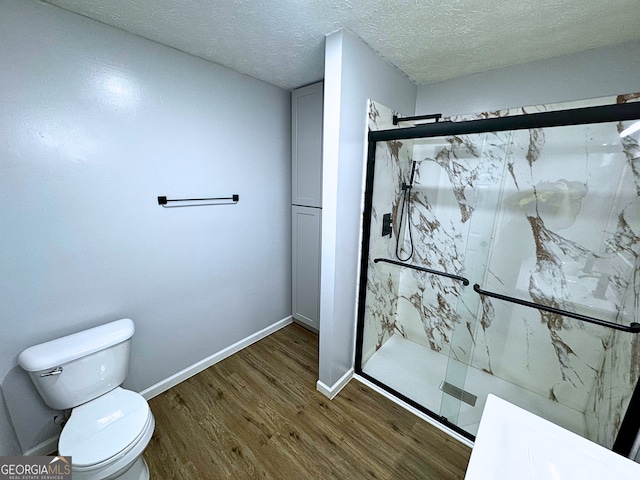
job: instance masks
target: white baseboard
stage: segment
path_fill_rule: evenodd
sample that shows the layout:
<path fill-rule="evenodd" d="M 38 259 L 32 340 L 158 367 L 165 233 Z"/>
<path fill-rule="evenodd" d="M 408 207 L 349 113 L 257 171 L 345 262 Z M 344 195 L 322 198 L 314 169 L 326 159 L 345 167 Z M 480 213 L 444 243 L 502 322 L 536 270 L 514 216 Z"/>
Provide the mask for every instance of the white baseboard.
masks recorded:
<path fill-rule="evenodd" d="M 163 380 L 139 393 L 148 400 L 173 387 L 196 374 L 256 342 L 289 325 L 292 321 L 292 317 L 286 317 L 263 329 L 206 358 Z M 58 440 L 60 436 L 57 435 L 25 451 L 23 455 L 47 456 L 53 454 L 58 448 Z"/>
<path fill-rule="evenodd" d="M 157 383 L 139 393 L 148 400 L 154 397 L 202 371 L 239 351 L 248 346 L 264 338 L 278 330 L 292 323 L 292 317 L 289 316 L 263 329 L 208 357 Z"/>
<path fill-rule="evenodd" d="M 140 392 L 143 397 L 148 400 L 154 397 L 207 368 L 271 334 L 280 329 L 292 323 L 292 317 L 289 316 L 269 326 L 202 360 Z M 23 452 L 24 456 L 47 456 L 52 454 L 57 451 L 59 436 L 58 434 Z"/>
<path fill-rule="evenodd" d="M 472 441 L 444 425 L 412 406 L 390 394 L 375 384 L 358 375 L 353 375 L 354 378 L 392 401 L 440 430 L 462 443 L 472 448 L 474 444 Z"/>
<path fill-rule="evenodd" d="M 318 380 L 316 386 L 317 390 L 330 399 L 333 399 L 350 380 L 353 376 L 354 372 L 353 368 L 349 369 L 335 384 L 330 387 Z"/>

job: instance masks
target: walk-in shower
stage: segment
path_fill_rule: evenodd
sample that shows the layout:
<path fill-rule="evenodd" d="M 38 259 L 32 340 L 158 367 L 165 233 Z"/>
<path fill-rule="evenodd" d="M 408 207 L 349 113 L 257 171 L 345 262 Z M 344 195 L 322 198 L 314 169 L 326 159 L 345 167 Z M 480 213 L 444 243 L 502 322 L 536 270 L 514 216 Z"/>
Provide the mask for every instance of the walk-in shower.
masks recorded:
<path fill-rule="evenodd" d="M 356 372 L 473 440 L 487 395 L 492 393 L 604 446 L 629 455 L 640 424 L 640 415 L 624 415 L 640 407 L 640 392 L 636 392 L 640 369 L 640 133 L 625 130 L 640 119 L 640 94 L 459 117 L 407 128 L 393 126 L 393 112 L 371 101 L 356 357 Z"/>

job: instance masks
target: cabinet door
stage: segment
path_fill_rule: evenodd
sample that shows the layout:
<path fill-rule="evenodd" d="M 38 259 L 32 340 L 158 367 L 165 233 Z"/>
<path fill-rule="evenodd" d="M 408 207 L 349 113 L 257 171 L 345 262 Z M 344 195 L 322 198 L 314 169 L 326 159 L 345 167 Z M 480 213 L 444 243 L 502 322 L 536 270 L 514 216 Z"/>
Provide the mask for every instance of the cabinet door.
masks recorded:
<path fill-rule="evenodd" d="M 292 206 L 292 309 L 294 318 L 315 330 L 319 330 L 320 298 L 320 250 L 321 216 L 322 211 L 320 208 Z"/>
<path fill-rule="evenodd" d="M 292 204 L 306 206 L 321 207 L 322 175 L 322 132 L 323 110 L 323 82 L 308 86 L 292 91 Z"/>

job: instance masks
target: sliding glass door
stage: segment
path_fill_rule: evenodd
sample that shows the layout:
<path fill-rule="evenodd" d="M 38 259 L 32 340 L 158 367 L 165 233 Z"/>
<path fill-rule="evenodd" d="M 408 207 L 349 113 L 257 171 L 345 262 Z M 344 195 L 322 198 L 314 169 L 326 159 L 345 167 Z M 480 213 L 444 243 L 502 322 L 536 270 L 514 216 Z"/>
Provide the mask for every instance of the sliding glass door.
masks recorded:
<path fill-rule="evenodd" d="M 391 112 L 372 102 L 370 145 L 358 334 L 358 365 L 360 373 L 472 439 L 475 435 L 487 394 L 494 394 L 612 449 L 640 376 L 640 324 L 640 162 L 639 133 L 624 132 L 640 117 L 640 105 L 631 98 L 612 106 L 567 110 L 542 109 L 537 115 L 508 115 L 480 120 L 466 119 L 405 129 L 390 129 Z"/>

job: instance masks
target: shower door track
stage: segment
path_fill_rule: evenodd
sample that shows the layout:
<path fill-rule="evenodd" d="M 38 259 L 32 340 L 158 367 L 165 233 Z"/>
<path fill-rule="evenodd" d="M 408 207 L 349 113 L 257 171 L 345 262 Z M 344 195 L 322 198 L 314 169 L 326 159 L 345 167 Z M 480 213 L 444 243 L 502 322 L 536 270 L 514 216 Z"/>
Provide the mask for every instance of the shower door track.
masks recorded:
<path fill-rule="evenodd" d="M 365 306 L 367 287 L 367 277 L 369 253 L 369 241 L 371 233 L 371 214 L 372 210 L 376 143 L 384 141 L 423 138 L 539 128 L 604 123 L 640 119 L 640 102 L 626 103 L 546 112 L 457 122 L 447 121 L 417 125 L 412 127 L 368 132 L 367 170 L 366 172 L 359 290 L 355 356 L 355 373 L 359 375 L 466 438 L 474 442 L 476 437 L 441 416 L 368 374 L 362 371 L 362 350 L 364 334 Z M 640 431 L 640 417 L 632 413 L 640 410 L 640 381 L 636 385 L 619 430 L 612 450 L 627 457 L 631 452 L 634 442 Z"/>

